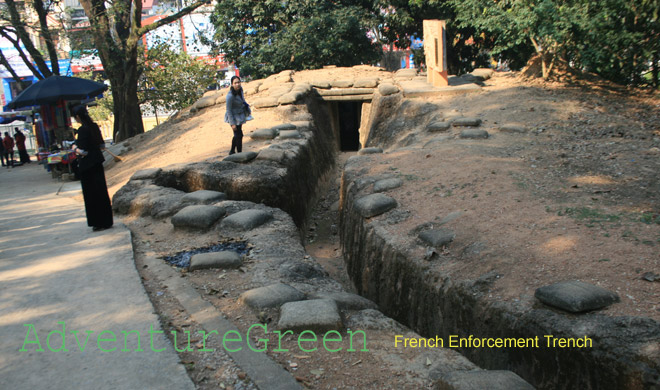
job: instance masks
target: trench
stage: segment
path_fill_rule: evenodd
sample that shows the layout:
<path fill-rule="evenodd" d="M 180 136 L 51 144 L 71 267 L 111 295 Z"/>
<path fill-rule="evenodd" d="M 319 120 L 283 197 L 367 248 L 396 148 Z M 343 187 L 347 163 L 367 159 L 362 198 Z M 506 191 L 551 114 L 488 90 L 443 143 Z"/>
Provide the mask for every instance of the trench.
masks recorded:
<path fill-rule="evenodd" d="M 352 204 L 360 195 L 357 186 L 350 185 L 360 180 L 359 169 L 343 171 L 346 161 L 363 145 L 355 144 L 355 139 L 367 139 L 361 132 L 374 124 L 359 122 L 364 117 L 361 106 L 328 105 L 335 125 L 335 144 L 339 149 L 334 170 L 319 180 L 317 197 L 309 207 L 309 217 L 304 225 L 303 240 L 306 251 L 322 265 L 332 278 L 340 282 L 347 291 L 357 293 L 377 303 L 382 312 L 425 337 L 460 335 L 465 336 L 531 338 L 548 334 L 570 337 L 579 333 L 576 329 L 591 329 L 590 337 L 598 342 L 593 348 L 477 348 L 459 348 L 459 352 L 481 367 L 490 370 L 511 370 L 539 389 L 648 389 L 654 388 L 660 381 L 657 361 L 653 362 L 640 350 L 640 346 L 651 345 L 657 336 L 657 324 L 645 318 L 612 318 L 604 315 L 572 316 L 542 307 L 524 312 L 509 302 L 491 302 L 485 297 L 489 280 L 454 280 L 447 276 L 427 272 L 427 264 L 425 260 L 408 258 L 405 252 L 393 245 L 353 209 Z M 347 134 L 344 127 L 359 128 L 358 134 Z M 367 109 L 379 110 L 371 104 Z M 342 209 L 337 203 L 342 198 Z M 340 117 L 343 111 L 348 118 Z"/>
<path fill-rule="evenodd" d="M 326 102 L 309 95 L 304 104 L 316 125 L 312 135 L 285 168 L 257 160 L 249 164 L 221 163 L 192 164 L 182 168 L 174 167 L 157 174 L 154 181 L 158 186 L 174 188 L 186 192 L 204 189 L 225 192 L 229 199 L 251 201 L 282 209 L 290 215 L 298 227 L 306 250 L 348 291 L 357 293 L 376 303 L 382 312 L 426 337 L 457 335 L 477 335 L 481 337 L 516 337 L 525 338 L 548 334 L 571 336 L 587 328 L 597 345 L 590 349 L 550 348 L 526 349 L 463 348 L 458 351 L 482 368 L 512 371 L 540 389 L 647 389 L 658 388 L 660 384 L 660 364 L 646 348 L 657 344 L 658 325 L 648 318 L 611 318 L 604 315 L 571 316 L 542 307 L 522 312 L 509 302 L 493 302 L 485 298 L 489 279 L 461 280 L 428 271 L 428 261 L 411 257 L 380 235 L 376 221 L 366 221 L 353 208 L 354 201 L 367 193 L 363 186 L 351 185 L 361 180 L 360 158 L 352 162 L 348 159 L 362 147 L 388 144 L 394 135 L 384 124 L 384 117 L 391 114 L 395 101 L 390 96 L 369 102 Z M 128 211 L 132 201 L 118 202 L 113 198 L 113 204 Z"/>

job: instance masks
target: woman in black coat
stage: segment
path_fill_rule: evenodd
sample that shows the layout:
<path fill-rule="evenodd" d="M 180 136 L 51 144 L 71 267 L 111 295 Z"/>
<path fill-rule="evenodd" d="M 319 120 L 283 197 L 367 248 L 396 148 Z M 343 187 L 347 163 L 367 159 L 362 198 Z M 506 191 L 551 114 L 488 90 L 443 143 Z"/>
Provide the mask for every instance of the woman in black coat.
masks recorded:
<path fill-rule="evenodd" d="M 88 225 L 92 227 L 94 232 L 110 228 L 113 224 L 113 218 L 111 205 L 104 173 L 103 164 L 104 159 L 102 151 L 104 147 L 104 142 L 98 125 L 92 121 L 84 105 L 73 107 L 72 112 L 77 122 L 83 124 L 78 130 L 74 150 L 78 156 L 78 169 L 80 177 Z"/>

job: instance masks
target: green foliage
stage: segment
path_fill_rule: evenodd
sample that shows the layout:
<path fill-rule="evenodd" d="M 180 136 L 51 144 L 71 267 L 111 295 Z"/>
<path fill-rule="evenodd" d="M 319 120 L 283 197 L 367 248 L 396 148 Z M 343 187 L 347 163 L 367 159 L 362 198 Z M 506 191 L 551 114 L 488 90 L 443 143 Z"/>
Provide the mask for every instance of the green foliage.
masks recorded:
<path fill-rule="evenodd" d="M 461 27 L 471 27 L 493 40 L 492 53 L 519 62 L 525 50 L 529 51 L 530 44 L 542 58 L 549 74 L 555 61 L 559 58 L 576 69 L 594 72 L 610 80 L 624 84 L 640 85 L 646 82 L 643 76 L 649 69 L 653 60 L 657 63 L 660 50 L 660 23 L 658 19 L 659 0 L 507 0 L 494 2 L 489 0 L 449 0 L 456 11 L 456 19 Z"/>
<path fill-rule="evenodd" d="M 373 22 L 374 14 L 366 6 L 368 2 L 353 1 L 335 2 L 328 0 L 281 1 L 267 0 L 239 0 L 231 2 L 218 2 L 211 20 L 216 29 L 215 37 L 219 48 L 229 61 L 234 61 L 244 74 L 259 78 L 287 69 L 299 70 L 319 68 L 326 65 L 348 66 L 376 61 L 379 57 L 378 47 L 372 43 L 367 36 L 367 27 Z"/>
<path fill-rule="evenodd" d="M 449 74 L 460 74 L 468 72 L 477 67 L 488 66 L 488 56 L 486 52 L 490 49 L 491 43 L 478 34 L 473 26 L 455 24 L 456 17 L 455 4 L 445 0 L 378 0 L 376 3 L 380 10 L 384 10 L 381 32 L 386 41 L 396 44 L 399 48 L 405 48 L 410 45 L 412 36 L 423 38 L 423 19 L 437 19 L 446 21 L 447 44 L 447 55 Z"/>
<path fill-rule="evenodd" d="M 148 50 L 142 62 L 142 73 L 139 83 L 139 98 L 141 103 L 147 103 L 152 110 L 169 111 L 182 109 L 194 103 L 205 91 L 205 87 L 215 83 L 216 79 L 217 67 L 208 64 L 194 58 L 183 52 L 174 51 L 166 44 L 161 43 Z"/>
<path fill-rule="evenodd" d="M 96 105 L 90 106 L 88 110 L 91 118 L 96 121 L 103 121 L 107 120 L 111 117 L 113 108 L 113 100 L 110 86 L 107 91 L 103 95 L 104 97 L 95 101 Z M 76 73 L 75 77 L 91 80 L 102 83 L 105 81 L 100 74 L 89 71 Z"/>

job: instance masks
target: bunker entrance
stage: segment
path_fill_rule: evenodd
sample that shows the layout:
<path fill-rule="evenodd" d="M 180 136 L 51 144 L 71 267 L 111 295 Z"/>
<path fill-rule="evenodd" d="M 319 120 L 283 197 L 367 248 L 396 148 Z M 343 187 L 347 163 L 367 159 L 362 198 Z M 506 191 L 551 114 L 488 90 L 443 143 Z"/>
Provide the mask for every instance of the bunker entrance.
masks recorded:
<path fill-rule="evenodd" d="M 337 108 L 339 131 L 339 135 L 340 151 L 356 151 L 360 149 L 359 132 L 362 107 L 362 102 L 347 101 L 349 102 L 338 102 Z"/>

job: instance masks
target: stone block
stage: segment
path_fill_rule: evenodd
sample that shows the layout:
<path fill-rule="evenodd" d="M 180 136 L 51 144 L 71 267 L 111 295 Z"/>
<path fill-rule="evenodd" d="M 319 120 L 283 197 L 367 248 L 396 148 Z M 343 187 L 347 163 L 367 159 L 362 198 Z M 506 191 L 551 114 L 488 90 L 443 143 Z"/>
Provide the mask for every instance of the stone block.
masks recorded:
<path fill-rule="evenodd" d="M 322 89 L 330 89 L 331 87 L 331 83 L 327 80 L 315 80 L 310 82 L 310 85 L 315 88 Z"/>
<path fill-rule="evenodd" d="M 331 82 L 330 80 L 331 87 L 336 88 L 349 88 L 353 86 L 353 80 L 332 80 Z"/>
<path fill-rule="evenodd" d="M 257 155 L 257 153 L 255 152 L 249 151 L 247 152 L 235 153 L 224 158 L 223 161 L 227 161 L 239 163 L 247 163 L 255 159 Z"/>
<path fill-rule="evenodd" d="M 283 123 L 285 124 L 280 124 L 273 127 L 273 129 L 279 132 L 279 131 L 286 130 L 296 130 L 296 125 L 295 125 L 291 123 Z"/>
<path fill-rule="evenodd" d="M 210 269 L 226 269 L 239 268 L 242 264 L 241 256 L 237 252 L 231 251 L 222 251 L 218 252 L 202 253 L 191 256 L 189 270 Z"/>
<path fill-rule="evenodd" d="M 290 123 L 295 126 L 296 129 L 300 131 L 309 130 L 312 126 L 312 122 L 310 121 L 294 121 Z"/>
<path fill-rule="evenodd" d="M 403 180 L 399 178 L 391 178 L 379 180 L 374 183 L 373 192 L 382 192 L 397 188 L 403 185 Z"/>
<path fill-rule="evenodd" d="M 279 138 L 280 139 L 282 140 L 287 139 L 296 139 L 301 137 L 301 136 L 298 130 L 282 130 L 284 131 L 280 131 Z"/>
<path fill-rule="evenodd" d="M 311 84 L 307 83 L 296 83 L 292 89 L 292 92 L 299 92 L 303 94 L 310 93 L 312 88 Z"/>
<path fill-rule="evenodd" d="M 485 389 L 494 390 L 533 390 L 534 387 L 514 373 L 510 371 L 496 370 L 491 371 L 483 370 L 476 370 L 474 371 L 455 371 L 444 375 L 434 383 L 433 390 L 481 390 Z"/>
<path fill-rule="evenodd" d="M 398 93 L 400 89 L 396 86 L 392 84 L 388 83 L 381 83 L 378 87 L 378 91 L 382 96 L 386 96 Z"/>
<path fill-rule="evenodd" d="M 257 156 L 256 160 L 264 160 L 273 161 L 281 163 L 286 159 L 286 155 L 284 150 L 271 148 L 267 148 L 261 150 Z"/>
<path fill-rule="evenodd" d="M 263 108 L 274 107 L 278 106 L 278 98 L 272 97 L 263 97 L 261 98 L 255 99 L 252 104 L 255 108 Z"/>
<path fill-rule="evenodd" d="M 268 128 L 264 129 L 259 129 L 252 132 L 248 135 L 251 138 L 255 140 L 271 140 L 275 138 L 277 136 L 278 132 L 275 130 L 271 128 Z"/>
<path fill-rule="evenodd" d="M 250 290 L 245 292 L 239 296 L 239 302 L 248 306 L 254 309 L 271 308 L 278 307 L 288 302 L 302 301 L 306 298 L 304 293 L 288 285 L 280 283 L 270 285 Z"/>
<path fill-rule="evenodd" d="M 309 299 L 330 299 L 334 301 L 340 309 L 347 310 L 377 309 L 377 305 L 368 299 L 356 294 L 345 292 L 319 292 L 310 294 Z"/>
<path fill-rule="evenodd" d="M 273 219 L 272 215 L 266 211 L 253 209 L 246 210 L 243 210 L 226 217 L 222 222 L 220 228 L 226 228 L 242 230 L 251 230 L 264 224 Z"/>
<path fill-rule="evenodd" d="M 465 139 L 485 139 L 489 137 L 489 133 L 486 130 L 482 129 L 467 129 L 462 131 L 461 132 L 459 136 L 459 137 Z"/>
<path fill-rule="evenodd" d="M 300 92 L 295 92 L 291 91 L 291 92 L 286 93 L 279 97 L 278 102 L 278 104 L 282 105 L 293 104 L 304 95 Z"/>
<path fill-rule="evenodd" d="M 362 217 L 367 218 L 373 217 L 384 213 L 398 206 L 396 200 L 386 195 L 380 193 L 376 193 L 360 198 L 355 201 L 355 207 Z"/>
<path fill-rule="evenodd" d="M 394 77 L 397 78 L 412 78 L 417 76 L 417 70 L 415 69 L 400 69 L 395 72 Z"/>
<path fill-rule="evenodd" d="M 193 229 L 207 229 L 224 216 L 226 212 L 224 208 L 215 206 L 205 205 L 194 205 L 185 207 L 178 212 L 171 218 L 171 222 L 176 228 Z"/>
<path fill-rule="evenodd" d="M 137 171 L 131 176 L 130 180 L 142 180 L 153 179 L 163 170 L 160 168 L 152 168 L 150 169 L 146 169 Z"/>
<path fill-rule="evenodd" d="M 217 191 L 205 190 L 200 190 L 184 195 L 182 198 L 182 202 L 187 203 L 204 204 L 208 204 L 224 200 L 227 198 L 226 194 Z"/>
<path fill-rule="evenodd" d="M 377 78 L 367 78 L 363 79 L 359 79 L 354 82 L 353 87 L 358 88 L 375 88 L 377 87 L 379 83 L 379 79 Z"/>
<path fill-rule="evenodd" d="M 218 96 L 214 95 L 203 97 L 202 97 L 193 104 L 193 108 L 194 107 L 199 110 L 200 109 L 206 108 L 215 105 Z"/>
<path fill-rule="evenodd" d="M 433 247 L 438 248 L 445 246 L 452 242 L 455 237 L 455 233 L 448 229 L 436 229 L 432 230 L 428 230 L 420 233 L 419 237 L 424 243 Z"/>
<path fill-rule="evenodd" d="M 449 130 L 451 123 L 449 122 L 433 122 L 427 126 L 427 131 L 430 132 L 443 132 Z"/>
<path fill-rule="evenodd" d="M 341 329 L 343 325 L 337 305 L 333 300 L 327 299 L 316 299 L 307 301 L 289 302 L 282 305 L 278 325 L 279 329 L 284 329 L 298 331 L 310 330 L 323 332 L 324 331 Z"/>
<path fill-rule="evenodd" d="M 589 311 L 603 308 L 619 301 L 619 296 L 615 293 L 594 285 L 579 281 L 565 281 L 538 288 L 535 293 L 535 297 L 545 304 L 567 311 L 574 313 Z"/>
<path fill-rule="evenodd" d="M 367 95 L 372 95 L 374 91 L 373 89 L 365 88 L 344 88 L 342 89 L 336 89 L 324 90 L 318 91 L 319 95 L 324 97 L 329 96 L 344 96 Z"/>
<path fill-rule="evenodd" d="M 494 73 L 494 69 L 484 68 L 477 68 L 471 72 L 472 75 L 483 78 L 485 80 L 487 80 L 491 78 Z"/>

